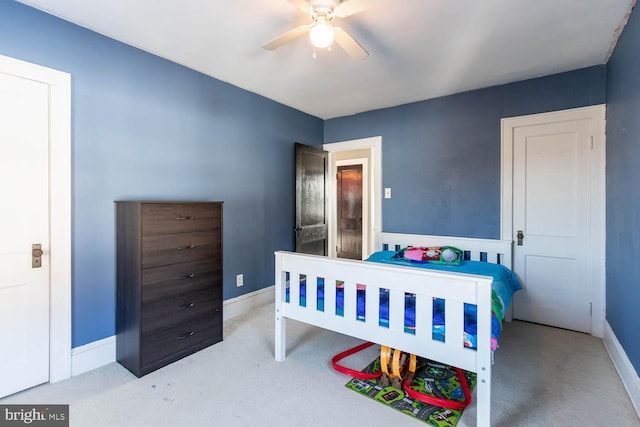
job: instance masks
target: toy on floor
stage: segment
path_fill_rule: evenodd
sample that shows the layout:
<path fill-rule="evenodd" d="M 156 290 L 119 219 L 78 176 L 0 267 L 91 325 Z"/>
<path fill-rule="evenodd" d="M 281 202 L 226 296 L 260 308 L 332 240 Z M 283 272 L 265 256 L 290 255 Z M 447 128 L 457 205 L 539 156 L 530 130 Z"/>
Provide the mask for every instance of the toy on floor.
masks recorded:
<path fill-rule="evenodd" d="M 339 364 L 341 360 L 373 345 L 373 342 L 366 342 L 340 353 L 332 358 L 331 363 L 335 370 L 346 375 L 362 380 L 376 380 L 381 387 L 391 387 L 397 390 L 402 390 L 412 399 L 440 407 L 457 410 L 461 410 L 467 407 L 471 402 L 471 392 L 463 371 L 459 368 L 453 368 L 460 384 L 462 389 L 463 400 L 451 400 L 444 396 L 440 397 L 435 396 L 437 390 L 431 388 L 432 394 L 427 394 L 417 390 L 412 385 L 414 379 L 419 380 L 416 376 L 418 364 L 418 359 L 415 354 L 409 354 L 397 349 L 392 349 L 387 346 L 381 346 L 380 355 L 380 370 L 372 373 L 357 371 Z M 445 372 L 444 367 L 426 360 L 421 360 L 420 367 L 427 370 L 430 378 L 438 375 L 438 371 Z"/>

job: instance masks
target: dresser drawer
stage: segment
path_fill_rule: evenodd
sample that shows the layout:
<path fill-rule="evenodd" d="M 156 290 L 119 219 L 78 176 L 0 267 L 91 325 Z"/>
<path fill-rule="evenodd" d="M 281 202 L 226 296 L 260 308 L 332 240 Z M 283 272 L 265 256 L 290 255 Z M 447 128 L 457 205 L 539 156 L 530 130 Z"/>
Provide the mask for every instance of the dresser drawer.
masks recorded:
<path fill-rule="evenodd" d="M 204 341 L 211 340 L 217 337 L 222 340 L 222 316 L 215 317 L 195 318 L 186 323 L 176 326 L 149 333 L 142 336 L 141 355 L 141 364 L 143 368 L 160 360 L 198 345 Z"/>
<path fill-rule="evenodd" d="M 144 334 L 159 329 L 180 324 L 185 322 L 195 317 L 201 317 L 205 316 L 214 317 L 221 311 L 222 303 L 221 295 L 215 295 L 218 291 L 210 288 L 193 293 L 181 295 L 171 298 L 156 300 L 151 302 L 143 303 L 141 307 L 141 332 Z"/>
<path fill-rule="evenodd" d="M 145 236 L 142 239 L 142 268 L 148 268 L 205 259 L 221 260 L 221 237 L 219 231 L 212 231 L 210 232 L 200 232 Z"/>
<path fill-rule="evenodd" d="M 221 297 L 222 289 L 222 273 L 219 261 L 215 261 L 210 259 L 201 260 L 158 267 L 148 268 L 142 270 L 141 302 L 145 302 L 157 299 L 170 297 L 186 293 L 190 293 L 209 288 L 216 288 L 215 295 Z"/>
<path fill-rule="evenodd" d="M 161 234 L 166 234 L 201 231 L 210 231 L 220 227 L 221 221 L 221 204 L 194 203 L 148 203 L 141 206 L 142 222 L 142 236 Z"/>

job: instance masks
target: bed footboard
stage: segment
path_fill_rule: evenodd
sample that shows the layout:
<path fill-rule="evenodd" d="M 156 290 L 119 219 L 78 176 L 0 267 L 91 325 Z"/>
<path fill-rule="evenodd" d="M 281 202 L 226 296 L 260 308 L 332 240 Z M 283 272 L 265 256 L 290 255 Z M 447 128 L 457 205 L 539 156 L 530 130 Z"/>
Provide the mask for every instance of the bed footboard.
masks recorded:
<path fill-rule="evenodd" d="M 388 346 L 477 373 L 478 377 L 477 389 L 478 425 L 489 425 L 491 366 L 491 277 L 467 275 L 349 260 L 286 252 L 276 252 L 275 281 L 275 359 L 282 362 L 286 356 L 286 319 L 292 319 L 365 340 Z M 463 347 L 464 303 L 477 305 L 477 350 Z M 445 299 L 445 342 L 434 339 L 433 332 L 433 298 Z M 405 327 L 405 294 L 415 294 L 415 330 L 409 332 Z M 383 323 L 380 318 L 380 290 L 388 293 L 388 319 Z M 364 302 L 364 311 L 357 309 L 358 294 Z M 343 301 L 341 309 L 336 303 L 338 294 L 342 294 Z"/>

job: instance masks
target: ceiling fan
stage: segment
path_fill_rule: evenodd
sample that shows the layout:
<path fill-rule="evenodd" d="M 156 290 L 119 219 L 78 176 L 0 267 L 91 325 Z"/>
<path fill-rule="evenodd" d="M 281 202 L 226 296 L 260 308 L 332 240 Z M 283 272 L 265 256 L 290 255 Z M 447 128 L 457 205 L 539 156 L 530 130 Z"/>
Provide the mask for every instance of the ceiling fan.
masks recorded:
<path fill-rule="evenodd" d="M 369 54 L 364 48 L 343 29 L 332 24 L 334 18 L 343 18 L 364 10 L 370 1 L 364 0 L 288 0 L 292 5 L 309 15 L 312 20 L 311 24 L 299 26 L 287 32 L 264 44 L 263 48 L 267 50 L 273 50 L 305 34 L 309 33 L 312 45 L 317 48 L 326 48 L 331 46 L 334 40 L 341 47 L 354 59 L 365 59 Z"/>

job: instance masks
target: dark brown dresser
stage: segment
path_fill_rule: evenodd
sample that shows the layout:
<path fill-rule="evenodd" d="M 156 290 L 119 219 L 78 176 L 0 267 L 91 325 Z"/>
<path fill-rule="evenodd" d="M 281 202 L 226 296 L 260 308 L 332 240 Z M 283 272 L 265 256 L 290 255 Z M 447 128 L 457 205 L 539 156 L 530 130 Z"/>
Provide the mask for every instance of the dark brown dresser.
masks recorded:
<path fill-rule="evenodd" d="M 223 336 L 222 295 L 222 202 L 171 202 L 119 201 L 116 204 L 117 274 L 116 356 L 118 362 L 139 377 L 222 340 Z"/>

